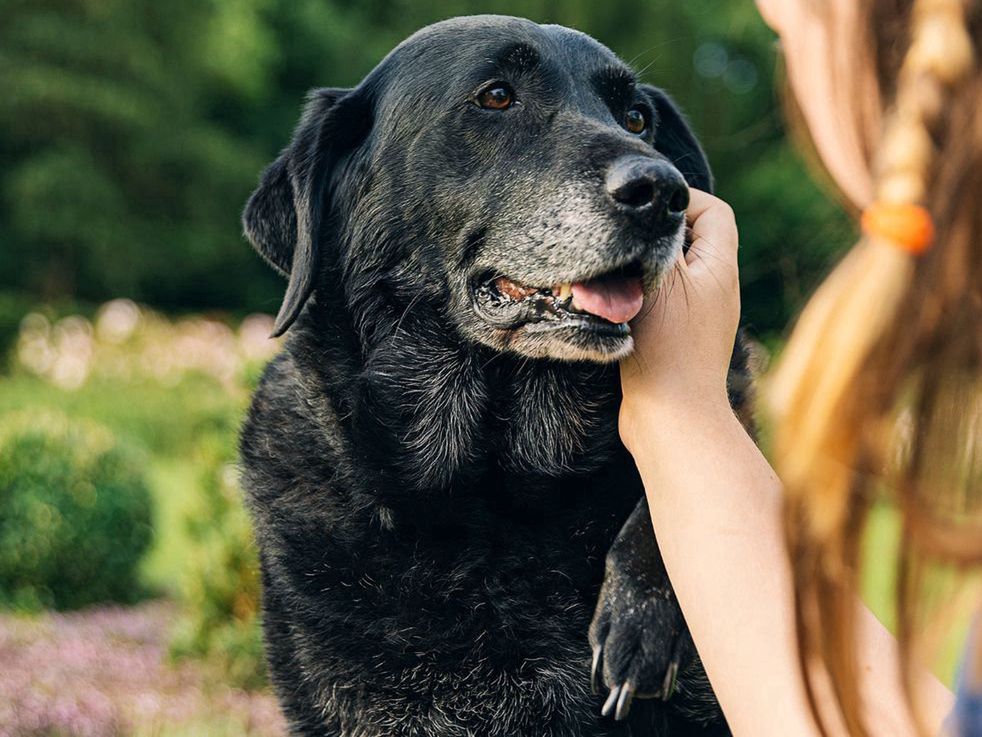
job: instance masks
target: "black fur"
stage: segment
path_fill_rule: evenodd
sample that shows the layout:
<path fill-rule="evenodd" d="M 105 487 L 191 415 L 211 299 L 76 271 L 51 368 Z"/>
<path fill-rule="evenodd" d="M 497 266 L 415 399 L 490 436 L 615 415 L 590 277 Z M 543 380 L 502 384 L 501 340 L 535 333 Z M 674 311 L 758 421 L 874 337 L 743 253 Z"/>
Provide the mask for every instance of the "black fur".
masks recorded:
<path fill-rule="evenodd" d="M 541 332 L 543 316 L 487 314 L 479 306 L 487 275 L 505 274 L 532 285 L 590 278 L 634 259 L 652 289 L 681 247 L 681 225 L 655 236 L 633 215 L 616 212 L 602 188 L 606 171 L 625 156 L 671 161 L 696 187 L 712 188 L 706 159 L 675 107 L 660 90 L 624 83 L 626 69 L 609 50 L 581 33 L 517 19 L 486 16 L 437 23 L 402 43 L 354 90 L 314 92 L 292 143 L 266 172 L 243 217 L 247 235 L 265 259 L 290 278 L 276 333 L 288 332 L 284 351 L 268 366 L 240 438 L 243 475 L 261 553 L 266 641 L 271 671 L 293 734 L 339 737 L 599 737 L 603 735 L 726 734 L 660 562 L 633 462 L 619 442 L 617 357 L 630 350 L 630 340 L 570 327 Z M 589 628 L 592 641 L 604 653 L 603 681 L 616 689 L 632 677 L 639 693 L 659 685 L 675 660 L 683 672 L 673 698 L 638 701 L 619 721 L 599 715 L 605 695 L 591 695 Z M 502 112 L 482 109 L 473 102 L 473 90 L 496 80 L 510 83 L 520 104 Z M 634 103 L 650 111 L 650 130 L 638 138 L 620 126 L 623 109 Z"/>

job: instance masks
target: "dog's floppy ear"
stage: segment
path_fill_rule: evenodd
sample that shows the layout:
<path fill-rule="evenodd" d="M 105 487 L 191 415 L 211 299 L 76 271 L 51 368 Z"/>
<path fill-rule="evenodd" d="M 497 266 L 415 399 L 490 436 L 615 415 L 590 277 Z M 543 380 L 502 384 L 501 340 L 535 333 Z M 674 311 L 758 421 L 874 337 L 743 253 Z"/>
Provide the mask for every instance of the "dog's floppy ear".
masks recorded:
<path fill-rule="evenodd" d="M 370 126 L 370 111 L 358 91 L 325 88 L 312 91 L 292 142 L 264 172 L 259 185 L 248 201 L 242 218 L 245 234 L 259 254 L 278 271 L 288 277 L 288 286 L 274 326 L 273 336 L 282 335 L 296 319 L 313 290 L 319 261 L 324 209 L 328 206 L 331 172 L 342 156 L 362 139 Z"/>
<path fill-rule="evenodd" d="M 690 186 L 711 193 L 713 189 L 713 179 L 708 161 L 703 150 L 680 110 L 669 96 L 659 88 L 645 84 L 640 87 L 650 101 L 655 113 L 655 148 L 674 163 Z"/>

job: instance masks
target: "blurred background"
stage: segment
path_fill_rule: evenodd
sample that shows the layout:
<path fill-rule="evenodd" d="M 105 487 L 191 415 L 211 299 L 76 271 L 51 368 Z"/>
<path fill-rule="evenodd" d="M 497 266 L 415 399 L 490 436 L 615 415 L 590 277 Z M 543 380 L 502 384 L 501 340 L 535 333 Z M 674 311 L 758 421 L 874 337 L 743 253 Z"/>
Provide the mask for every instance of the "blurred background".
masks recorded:
<path fill-rule="evenodd" d="M 355 84 L 396 43 L 421 26 L 449 16 L 482 12 L 514 14 L 575 27 L 598 38 L 682 103 L 706 147 L 723 197 L 733 205 L 739 218 L 746 322 L 764 346 L 777 347 L 789 319 L 853 234 L 848 218 L 812 180 L 784 125 L 774 37 L 760 22 L 751 0 L 522 0 L 0 0 L 0 439 L 0 735 L 280 735 L 284 730 L 266 686 L 257 623 L 256 557 L 236 483 L 234 439 L 251 387 L 277 345 L 267 338 L 283 286 L 240 236 L 239 213 L 262 168 L 288 140 L 308 88 Z M 886 517 L 869 542 L 875 560 L 885 560 L 895 531 Z M 869 588 L 873 604 L 888 618 L 888 591 L 874 569 Z"/>

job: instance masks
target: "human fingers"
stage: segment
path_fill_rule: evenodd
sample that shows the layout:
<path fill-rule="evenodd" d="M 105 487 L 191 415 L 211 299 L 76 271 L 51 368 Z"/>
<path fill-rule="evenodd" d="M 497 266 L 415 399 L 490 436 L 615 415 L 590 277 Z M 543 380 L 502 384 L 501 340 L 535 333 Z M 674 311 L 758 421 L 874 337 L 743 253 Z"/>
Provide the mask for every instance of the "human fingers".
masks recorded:
<path fill-rule="evenodd" d="M 736 269 L 739 240 L 735 218 L 732 208 L 724 201 L 714 196 L 696 189 L 691 189 L 689 206 L 687 216 L 692 235 L 692 242 L 687 255 L 687 262 L 690 266 L 700 260 L 706 262 L 719 261 Z"/>

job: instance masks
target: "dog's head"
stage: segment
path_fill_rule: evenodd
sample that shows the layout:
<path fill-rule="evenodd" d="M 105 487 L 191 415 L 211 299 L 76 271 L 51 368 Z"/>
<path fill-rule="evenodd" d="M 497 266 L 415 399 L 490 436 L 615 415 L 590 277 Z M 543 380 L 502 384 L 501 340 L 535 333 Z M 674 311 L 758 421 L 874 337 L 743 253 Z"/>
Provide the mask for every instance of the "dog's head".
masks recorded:
<path fill-rule="evenodd" d="M 638 83 L 634 73 L 607 48 L 580 32 L 508 17 L 482 16 L 448 20 L 423 29 L 396 48 L 356 88 L 315 90 L 290 146 L 266 171 L 244 214 L 245 232 L 260 253 L 290 280 L 276 324 L 277 335 L 289 328 L 313 291 L 322 288 L 323 263 L 331 262 L 353 310 L 373 290 L 407 311 L 422 303 L 438 306 L 445 329 L 493 348 L 529 356 L 609 362 L 625 356 L 633 346 L 628 323 L 682 250 L 689 185 L 710 190 L 711 175 L 703 152 L 672 101 L 661 90 Z"/>

